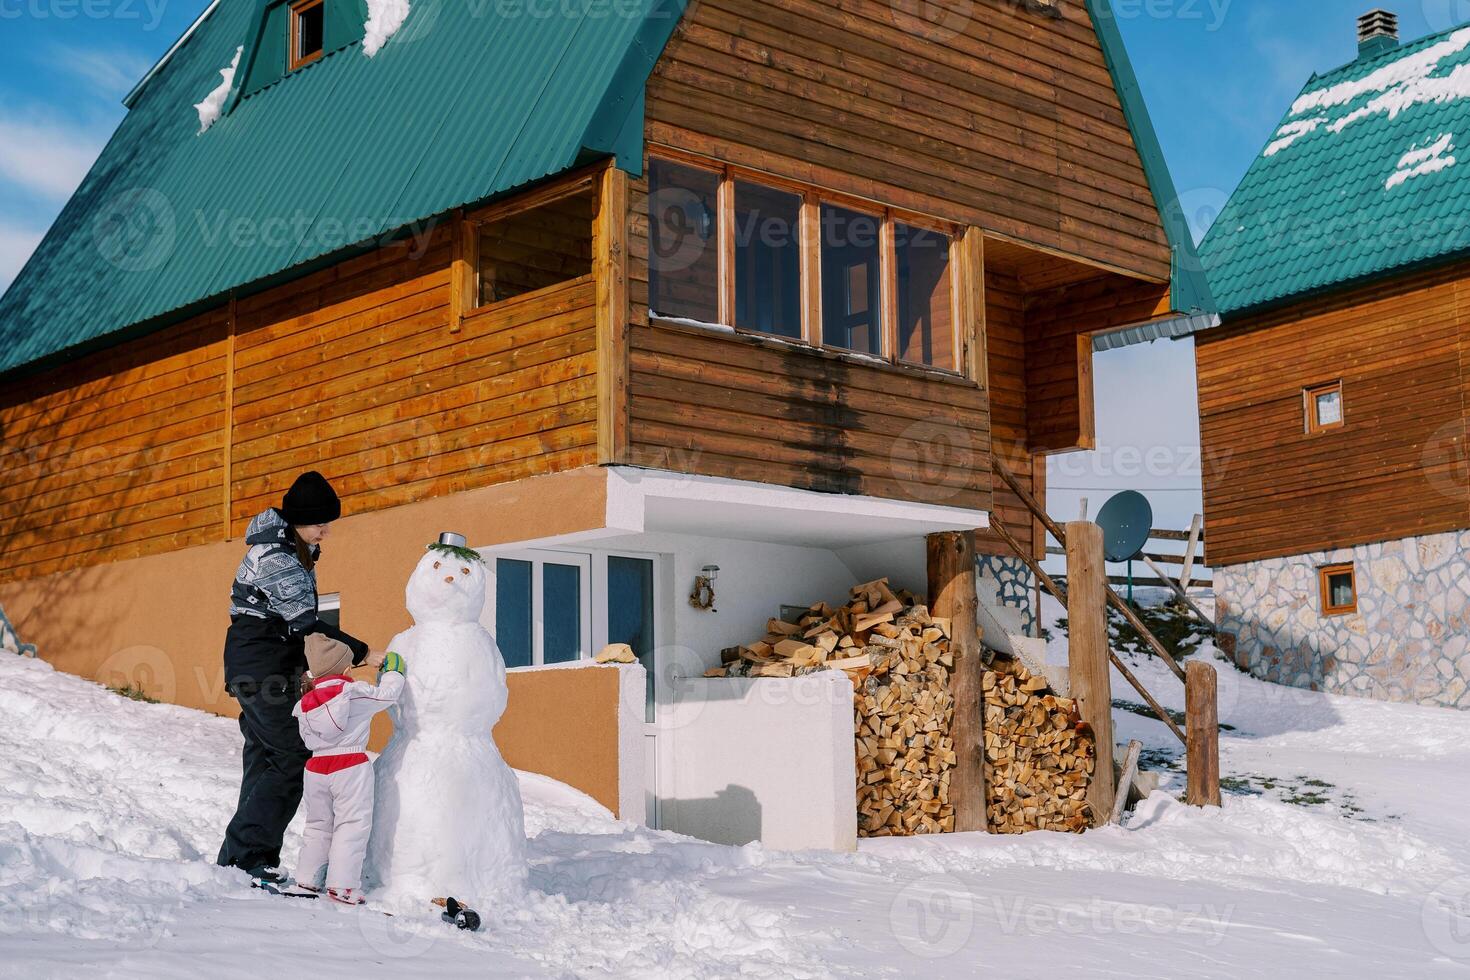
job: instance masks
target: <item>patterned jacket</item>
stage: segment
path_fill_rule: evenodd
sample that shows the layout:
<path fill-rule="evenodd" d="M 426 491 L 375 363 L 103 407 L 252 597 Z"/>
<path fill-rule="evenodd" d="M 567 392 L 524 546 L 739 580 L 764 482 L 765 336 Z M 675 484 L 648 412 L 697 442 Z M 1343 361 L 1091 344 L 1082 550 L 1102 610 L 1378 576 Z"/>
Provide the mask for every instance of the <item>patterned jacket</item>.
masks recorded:
<path fill-rule="evenodd" d="M 249 548 L 237 571 L 231 595 L 231 618 L 243 615 L 269 620 L 274 618 L 284 622 L 291 636 L 301 636 L 312 631 L 318 615 L 315 571 L 304 568 L 297 555 L 290 527 L 276 509 L 269 509 L 253 518 L 247 530 L 246 543 Z M 319 556 L 319 548 L 312 546 L 313 561 Z"/>

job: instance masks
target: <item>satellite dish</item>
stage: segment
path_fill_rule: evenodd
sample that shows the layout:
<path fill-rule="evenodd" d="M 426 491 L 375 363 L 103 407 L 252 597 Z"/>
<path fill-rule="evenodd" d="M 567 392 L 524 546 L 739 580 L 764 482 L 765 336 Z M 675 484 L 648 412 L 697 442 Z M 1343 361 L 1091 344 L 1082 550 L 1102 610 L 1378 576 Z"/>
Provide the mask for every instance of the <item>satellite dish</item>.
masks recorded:
<path fill-rule="evenodd" d="M 1124 491 L 1114 496 L 1106 502 L 1097 515 L 1097 522 L 1103 532 L 1105 557 L 1108 561 L 1118 563 L 1130 561 L 1139 555 L 1151 535 L 1153 518 L 1151 506 L 1143 495 L 1134 491 Z"/>

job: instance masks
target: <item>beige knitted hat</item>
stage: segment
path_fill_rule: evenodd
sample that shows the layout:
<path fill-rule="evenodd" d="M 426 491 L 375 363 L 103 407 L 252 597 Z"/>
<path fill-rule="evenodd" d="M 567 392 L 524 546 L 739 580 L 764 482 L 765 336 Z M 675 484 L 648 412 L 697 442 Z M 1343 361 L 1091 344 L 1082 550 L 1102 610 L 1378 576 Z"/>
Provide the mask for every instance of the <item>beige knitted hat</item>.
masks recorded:
<path fill-rule="evenodd" d="M 305 637 L 305 654 L 312 677 L 318 678 L 344 673 L 353 666 L 353 653 L 347 645 L 324 634 L 314 633 Z"/>

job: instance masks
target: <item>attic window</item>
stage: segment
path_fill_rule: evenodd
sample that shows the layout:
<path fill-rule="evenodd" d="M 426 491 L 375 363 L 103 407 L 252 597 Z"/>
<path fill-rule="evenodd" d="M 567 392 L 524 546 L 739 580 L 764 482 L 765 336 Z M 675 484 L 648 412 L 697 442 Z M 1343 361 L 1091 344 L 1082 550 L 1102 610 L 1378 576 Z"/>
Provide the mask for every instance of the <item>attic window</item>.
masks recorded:
<path fill-rule="evenodd" d="M 290 25 L 289 51 L 290 55 L 289 70 L 295 70 L 322 57 L 324 46 L 325 0 L 300 0 L 291 5 L 289 21 Z"/>
<path fill-rule="evenodd" d="M 1341 381 L 1305 389 L 1306 431 L 1310 434 L 1343 427 L 1344 423 L 1342 388 Z"/>

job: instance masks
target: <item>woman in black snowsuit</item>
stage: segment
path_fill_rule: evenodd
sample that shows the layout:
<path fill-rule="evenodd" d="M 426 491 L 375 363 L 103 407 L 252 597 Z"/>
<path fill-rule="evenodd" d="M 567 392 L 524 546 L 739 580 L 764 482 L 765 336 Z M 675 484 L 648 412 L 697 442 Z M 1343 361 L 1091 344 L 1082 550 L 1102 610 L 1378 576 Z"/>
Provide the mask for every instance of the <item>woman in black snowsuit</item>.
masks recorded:
<path fill-rule="evenodd" d="M 355 664 L 381 664 L 381 655 L 370 654 L 369 646 L 318 619 L 315 565 L 331 523 L 341 516 L 341 503 L 325 477 L 309 471 L 298 478 L 284 497 L 282 507 L 269 509 L 253 519 L 246 533 L 247 554 L 238 569 L 231 596 L 231 620 L 224 651 L 226 689 L 240 704 L 240 728 L 244 738 L 242 785 L 236 812 L 229 825 L 216 863 L 245 869 L 257 878 L 280 882 L 278 868 L 283 835 L 299 804 L 303 789 L 303 772 L 309 756 L 292 711 L 301 694 L 301 678 L 306 669 L 304 642 L 307 634 L 324 633 L 345 643 L 353 652 Z"/>

